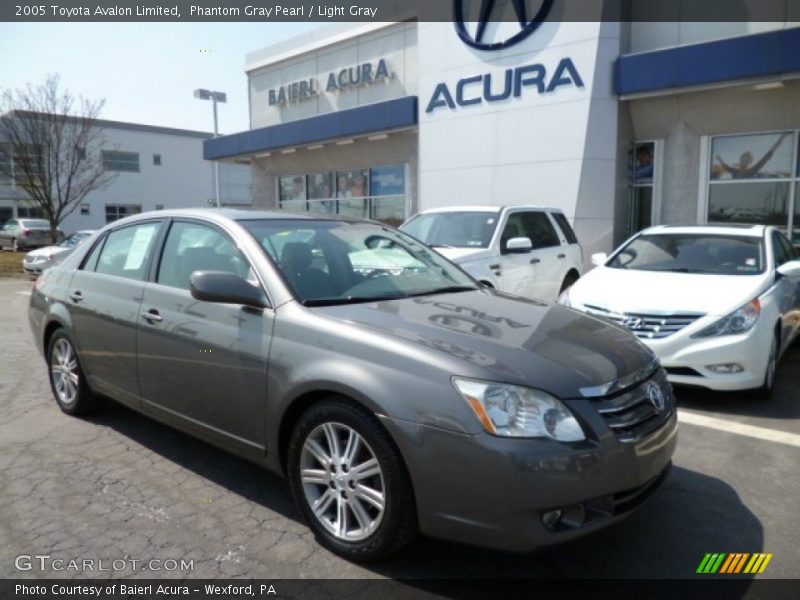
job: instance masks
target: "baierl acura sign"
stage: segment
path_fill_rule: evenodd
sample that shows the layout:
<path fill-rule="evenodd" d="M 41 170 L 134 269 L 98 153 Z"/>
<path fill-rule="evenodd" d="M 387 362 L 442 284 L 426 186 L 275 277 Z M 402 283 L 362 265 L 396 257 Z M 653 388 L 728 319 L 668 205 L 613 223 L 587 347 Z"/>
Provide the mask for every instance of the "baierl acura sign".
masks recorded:
<path fill-rule="evenodd" d="M 584 83 L 572 59 L 564 56 L 554 67 L 538 63 L 506 69 L 502 74 L 488 73 L 465 77 L 452 84 L 444 82 L 437 84 L 426 107 L 426 113 L 431 113 L 441 108 L 453 110 L 463 107 L 506 100 L 510 98 L 521 98 L 527 88 L 539 94 L 553 93 L 562 87 L 584 87 Z M 464 0 L 454 0 L 454 23 L 457 34 L 464 43 L 477 50 L 488 52 L 503 50 L 512 47 L 526 39 L 539 27 L 552 6 L 552 0 L 542 0 L 532 19 L 528 19 L 525 0 L 512 2 L 519 24 L 519 30 L 502 39 L 487 39 L 487 29 L 496 0 L 482 0 L 479 20 L 473 33 L 468 29 L 464 11 Z"/>

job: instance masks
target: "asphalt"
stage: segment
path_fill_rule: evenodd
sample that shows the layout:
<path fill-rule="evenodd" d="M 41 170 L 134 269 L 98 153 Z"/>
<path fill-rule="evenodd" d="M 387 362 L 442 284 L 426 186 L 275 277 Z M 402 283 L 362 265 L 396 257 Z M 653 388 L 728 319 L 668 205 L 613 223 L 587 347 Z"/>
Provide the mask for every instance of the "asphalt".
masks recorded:
<path fill-rule="evenodd" d="M 800 577 L 800 517 L 798 512 L 800 447 L 722 430 L 682 423 L 674 470 L 663 487 L 642 510 L 616 526 L 573 542 L 523 555 L 506 554 L 422 538 L 392 559 L 378 564 L 358 565 L 344 561 L 319 547 L 293 508 L 285 482 L 259 468 L 113 403 L 88 419 L 71 418 L 61 413 L 50 395 L 44 362 L 35 349 L 26 316 L 30 281 L 0 279 L 0 573 L 0 577 L 108 577 L 110 573 L 15 569 L 16 556 L 44 554 L 63 559 L 181 559 L 194 561 L 192 570 L 160 572 L 125 569 L 111 573 L 119 577 L 404 578 L 534 578 L 538 577 L 691 578 L 706 552 L 769 552 L 775 555 L 761 578 Z M 800 348 L 793 347 L 779 367 L 776 396 L 765 402 L 740 394 L 734 396 L 678 389 L 680 412 L 800 434 Z"/>

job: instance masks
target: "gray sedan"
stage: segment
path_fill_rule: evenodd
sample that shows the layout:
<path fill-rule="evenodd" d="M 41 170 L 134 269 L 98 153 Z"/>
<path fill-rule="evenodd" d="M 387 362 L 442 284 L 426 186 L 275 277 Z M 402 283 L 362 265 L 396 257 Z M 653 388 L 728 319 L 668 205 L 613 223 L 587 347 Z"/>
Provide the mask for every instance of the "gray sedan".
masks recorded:
<path fill-rule="evenodd" d="M 626 330 L 567 308 L 541 304 L 480 287 L 471 277 L 414 238 L 387 226 L 359 220 L 241 211 L 182 210 L 142 214 L 113 223 L 37 280 L 28 310 L 34 338 L 46 360 L 54 397 L 65 414 L 88 412 L 102 395 L 287 476 L 297 506 L 323 545 L 346 558 L 365 560 L 386 556 L 410 541 L 417 533 L 506 550 L 523 551 L 573 538 L 619 520 L 641 505 L 666 477 L 676 442 L 676 410 L 671 389 L 653 354 Z"/>
<path fill-rule="evenodd" d="M 49 245 L 52 241 L 49 221 L 42 219 L 11 219 L 5 223 L 0 231 L 0 250 L 8 248 L 14 251 L 26 250 Z M 59 229 L 58 234 L 59 239 L 63 238 L 63 234 Z"/>

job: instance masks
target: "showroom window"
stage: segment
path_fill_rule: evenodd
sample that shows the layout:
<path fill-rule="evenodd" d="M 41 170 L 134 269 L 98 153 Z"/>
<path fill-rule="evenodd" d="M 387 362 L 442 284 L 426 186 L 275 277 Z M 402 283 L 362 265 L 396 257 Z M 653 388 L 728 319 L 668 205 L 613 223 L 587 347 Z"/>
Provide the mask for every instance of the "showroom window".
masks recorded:
<path fill-rule="evenodd" d="M 630 235 L 647 228 L 657 223 L 658 208 L 658 173 L 657 160 L 660 156 L 660 143 L 656 141 L 639 141 L 631 144 L 629 168 L 629 176 L 630 190 L 628 212 L 628 234 Z"/>
<path fill-rule="evenodd" d="M 792 242 L 800 242 L 800 203 L 797 198 L 800 173 L 798 162 L 798 132 L 793 130 L 766 133 L 714 136 L 710 141 L 706 220 L 711 223 L 753 223 L 774 225 L 785 231 L 793 230 Z"/>
<path fill-rule="evenodd" d="M 110 223 L 122 218 L 132 215 L 141 213 L 141 205 L 105 205 L 106 223 Z"/>
<path fill-rule="evenodd" d="M 109 171 L 128 172 L 139 172 L 139 154 L 135 152 L 130 152 L 103 150 L 102 157 L 104 169 Z"/>
<path fill-rule="evenodd" d="M 285 175 L 278 178 L 279 209 L 294 212 L 332 213 L 373 219 L 393 225 L 400 225 L 407 217 L 406 184 L 406 165 L 386 165 L 367 168 Z"/>

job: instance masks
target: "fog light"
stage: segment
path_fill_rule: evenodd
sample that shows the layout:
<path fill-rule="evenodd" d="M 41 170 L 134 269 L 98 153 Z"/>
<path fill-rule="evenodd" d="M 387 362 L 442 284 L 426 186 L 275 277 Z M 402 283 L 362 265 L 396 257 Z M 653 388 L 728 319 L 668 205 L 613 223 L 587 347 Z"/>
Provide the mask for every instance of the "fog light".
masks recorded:
<path fill-rule="evenodd" d="M 722 364 L 708 365 L 706 368 L 715 373 L 722 374 L 730 374 L 739 373 L 745 370 L 740 364 L 734 363 L 724 363 Z"/>
<path fill-rule="evenodd" d="M 584 506 L 581 504 L 568 507 L 564 511 L 561 519 L 561 523 L 566 526 L 573 528 L 581 527 L 584 523 L 586 517 Z"/>
<path fill-rule="evenodd" d="M 562 510 L 554 510 L 543 513 L 542 517 L 542 521 L 544 525 L 547 529 L 552 530 L 556 527 L 561 518 L 562 514 Z"/>

